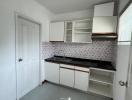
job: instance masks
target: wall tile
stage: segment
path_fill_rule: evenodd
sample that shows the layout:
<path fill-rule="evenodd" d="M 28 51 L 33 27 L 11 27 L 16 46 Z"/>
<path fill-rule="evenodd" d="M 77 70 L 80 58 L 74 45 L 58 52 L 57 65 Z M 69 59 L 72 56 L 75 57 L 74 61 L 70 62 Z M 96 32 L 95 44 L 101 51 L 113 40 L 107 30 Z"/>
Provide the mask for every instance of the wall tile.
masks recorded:
<path fill-rule="evenodd" d="M 115 42 L 113 41 L 92 41 L 94 42 L 90 44 L 74 43 L 65 43 L 61 42 L 47 43 L 42 43 L 42 57 L 43 59 L 46 58 L 50 57 L 54 55 L 63 56 L 74 57 L 81 58 L 90 59 L 103 60 L 108 61 L 112 61 L 113 57 L 113 53 L 114 47 Z"/>
<path fill-rule="evenodd" d="M 41 59 L 45 59 L 53 56 L 54 54 L 54 48 L 52 44 L 53 43 L 48 42 L 45 42 L 41 43 Z"/>

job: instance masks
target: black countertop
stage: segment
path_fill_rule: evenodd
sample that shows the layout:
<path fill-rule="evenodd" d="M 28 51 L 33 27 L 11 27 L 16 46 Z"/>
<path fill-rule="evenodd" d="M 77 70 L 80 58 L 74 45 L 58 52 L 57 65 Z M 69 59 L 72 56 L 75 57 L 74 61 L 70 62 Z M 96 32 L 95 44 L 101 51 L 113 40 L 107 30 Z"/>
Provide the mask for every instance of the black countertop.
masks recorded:
<path fill-rule="evenodd" d="M 109 70 L 116 71 L 116 70 L 112 64 L 112 63 L 108 61 L 95 60 L 87 59 L 77 58 L 67 57 L 59 56 L 55 56 L 50 58 L 45 59 L 46 62 L 50 62 L 62 64 L 66 64 L 78 66 L 88 68 L 96 68 Z"/>

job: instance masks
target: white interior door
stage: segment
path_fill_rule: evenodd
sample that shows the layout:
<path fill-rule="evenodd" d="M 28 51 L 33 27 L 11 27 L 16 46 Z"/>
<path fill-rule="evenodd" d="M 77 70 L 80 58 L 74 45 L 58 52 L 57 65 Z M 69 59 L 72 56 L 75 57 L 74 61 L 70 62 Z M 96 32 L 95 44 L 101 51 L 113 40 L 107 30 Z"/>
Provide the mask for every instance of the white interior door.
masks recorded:
<path fill-rule="evenodd" d="M 116 78 L 115 79 L 115 85 L 114 89 L 115 91 L 114 90 L 115 94 L 114 92 L 115 98 L 114 100 L 125 100 L 126 87 L 124 83 L 128 82 L 127 81 L 128 70 L 129 64 L 130 46 L 128 45 L 118 45 L 117 53 L 118 51 L 117 55 L 117 59 L 116 68 L 117 70 L 115 74 Z"/>
<path fill-rule="evenodd" d="M 34 88 L 39 85 L 39 32 L 40 28 L 39 24 L 37 24 L 31 21 L 25 19 L 21 17 L 19 17 L 17 18 L 17 22 L 16 43 L 16 59 L 17 83 L 17 98 L 19 98 L 21 97 L 30 91 Z"/>
<path fill-rule="evenodd" d="M 116 70 L 115 86 L 114 90 L 116 91 L 114 91 L 115 99 L 113 100 L 126 100 L 126 83 L 128 80 L 127 81 L 128 76 L 128 72 L 130 65 L 130 59 L 131 47 L 130 43 L 131 45 L 132 24 L 132 4 L 131 4 L 122 15 L 120 18 L 119 23 L 119 35 L 118 40 L 119 42 L 117 48 L 117 62 L 116 66 L 117 72 Z M 132 98 L 130 99 L 128 100 L 131 100 Z"/>

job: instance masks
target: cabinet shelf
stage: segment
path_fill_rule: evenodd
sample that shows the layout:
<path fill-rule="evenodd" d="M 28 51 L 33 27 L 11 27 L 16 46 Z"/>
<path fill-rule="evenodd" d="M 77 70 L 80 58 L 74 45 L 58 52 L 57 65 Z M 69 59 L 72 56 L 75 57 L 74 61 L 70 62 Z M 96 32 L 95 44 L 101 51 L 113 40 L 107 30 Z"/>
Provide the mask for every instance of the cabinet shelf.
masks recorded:
<path fill-rule="evenodd" d="M 65 36 L 65 42 L 69 42 L 84 43 L 91 43 L 92 42 L 91 38 L 92 34 L 91 35 L 92 31 L 92 18 L 88 18 L 88 19 L 77 20 L 73 21 L 66 21 L 65 24 L 65 34 L 66 38 Z"/>
<path fill-rule="evenodd" d="M 90 80 L 93 81 L 94 81 L 104 84 L 113 85 L 113 79 L 111 77 L 103 75 L 95 74 L 91 74 L 90 76 Z"/>
<path fill-rule="evenodd" d="M 91 82 L 90 80 L 89 87 L 89 92 L 91 92 L 101 95 L 106 96 L 112 98 L 113 97 L 112 93 L 113 95 L 112 91 L 112 87 L 108 85 L 103 85 L 95 82 Z"/>

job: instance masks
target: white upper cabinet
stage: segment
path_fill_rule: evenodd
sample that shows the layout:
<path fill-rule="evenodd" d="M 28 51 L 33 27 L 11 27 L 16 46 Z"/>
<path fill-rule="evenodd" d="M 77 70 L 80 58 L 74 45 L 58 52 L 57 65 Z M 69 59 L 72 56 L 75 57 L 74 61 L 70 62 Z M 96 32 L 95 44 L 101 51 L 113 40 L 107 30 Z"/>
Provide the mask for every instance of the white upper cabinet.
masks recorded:
<path fill-rule="evenodd" d="M 91 34 L 92 36 L 92 18 L 88 18 L 86 19 L 79 20 L 69 21 L 65 22 L 65 42 L 69 42 L 84 43 L 92 43 Z"/>
<path fill-rule="evenodd" d="M 101 4 L 97 5 L 94 6 L 94 16 L 113 16 L 114 10 L 114 2 L 110 2 L 110 3 Z"/>
<path fill-rule="evenodd" d="M 117 17 L 112 15 L 114 15 L 114 2 L 109 2 L 111 3 L 107 3 L 96 5 L 95 4 L 94 10 L 93 25 L 92 33 L 117 33 Z"/>
<path fill-rule="evenodd" d="M 117 27 L 117 17 L 115 16 L 112 17 L 112 16 L 108 17 L 94 17 L 93 20 L 93 28 L 92 33 L 116 33 Z"/>
<path fill-rule="evenodd" d="M 64 41 L 64 22 L 52 22 L 50 25 L 50 30 L 49 41 Z"/>

